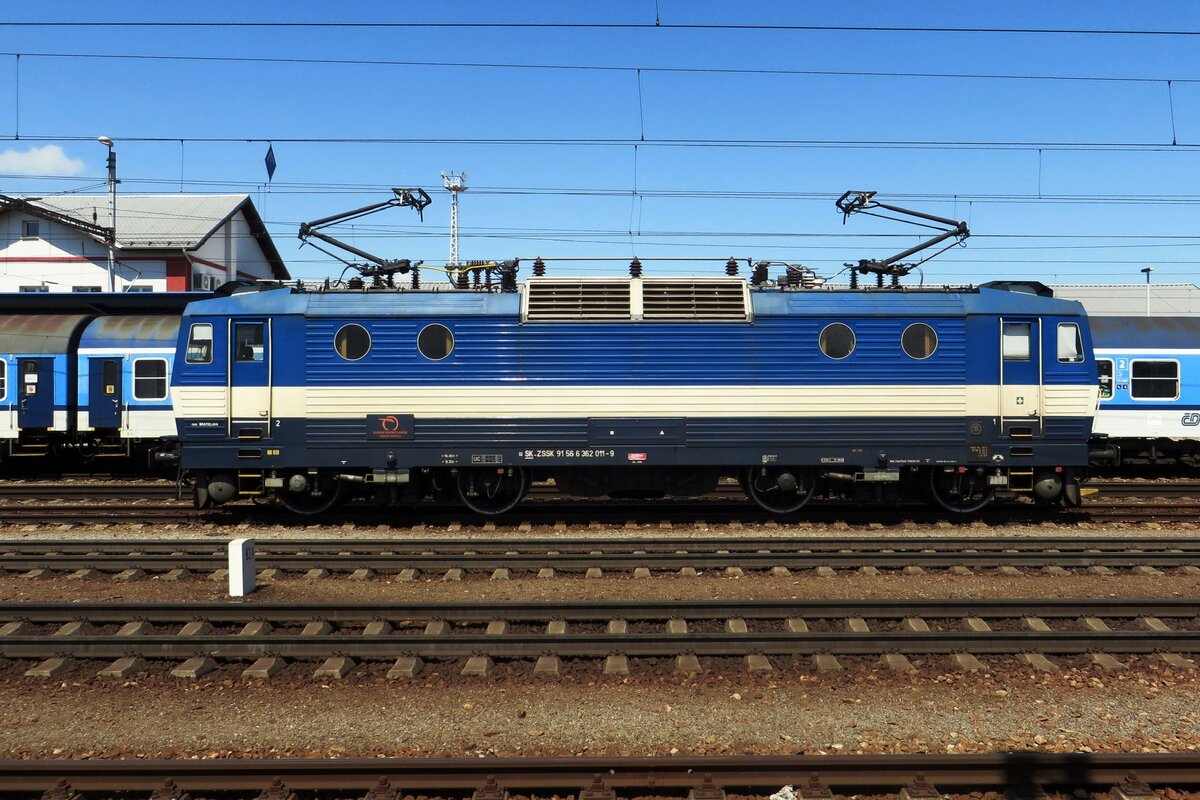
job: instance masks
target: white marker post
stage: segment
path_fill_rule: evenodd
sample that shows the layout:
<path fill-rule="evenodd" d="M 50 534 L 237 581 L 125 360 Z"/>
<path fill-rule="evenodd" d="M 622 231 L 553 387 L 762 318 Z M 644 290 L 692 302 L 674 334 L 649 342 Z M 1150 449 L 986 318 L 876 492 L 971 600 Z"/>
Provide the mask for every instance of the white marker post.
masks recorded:
<path fill-rule="evenodd" d="M 230 541 L 228 545 L 228 561 L 229 595 L 233 597 L 241 597 L 252 593 L 256 590 L 255 542 L 254 538 L 241 538 Z"/>

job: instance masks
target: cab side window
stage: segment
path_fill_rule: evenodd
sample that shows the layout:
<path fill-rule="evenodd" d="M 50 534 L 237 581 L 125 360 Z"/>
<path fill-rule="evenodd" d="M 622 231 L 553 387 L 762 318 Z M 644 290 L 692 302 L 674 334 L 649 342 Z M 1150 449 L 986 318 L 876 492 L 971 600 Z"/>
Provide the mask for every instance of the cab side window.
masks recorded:
<path fill-rule="evenodd" d="M 212 362 L 213 356 L 213 326 L 209 323 L 193 323 L 190 328 L 185 358 L 187 364 L 208 364 Z"/>
<path fill-rule="evenodd" d="M 1059 323 L 1057 329 L 1057 360 L 1061 363 L 1082 363 L 1085 359 L 1079 326 L 1074 323 Z"/>

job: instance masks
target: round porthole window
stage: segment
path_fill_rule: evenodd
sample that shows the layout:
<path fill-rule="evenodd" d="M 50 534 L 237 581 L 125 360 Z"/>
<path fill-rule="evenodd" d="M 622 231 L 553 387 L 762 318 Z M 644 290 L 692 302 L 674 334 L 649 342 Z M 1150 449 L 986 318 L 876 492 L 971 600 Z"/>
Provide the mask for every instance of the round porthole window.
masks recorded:
<path fill-rule="evenodd" d="M 426 326 L 421 330 L 417 338 L 417 344 L 419 352 L 428 359 L 436 361 L 444 359 L 450 355 L 454 348 L 454 335 L 446 326 L 435 323 Z"/>
<path fill-rule="evenodd" d="M 833 359 L 841 360 L 847 357 L 855 350 L 856 340 L 853 330 L 847 325 L 840 323 L 832 323 L 822 330 L 819 337 L 819 346 L 823 354 Z"/>
<path fill-rule="evenodd" d="M 928 325 L 924 323 L 913 323 L 904 330 L 901 341 L 903 351 L 912 358 L 920 360 L 928 358 L 936 351 L 938 343 L 936 332 Z"/>
<path fill-rule="evenodd" d="M 367 355 L 371 348 L 371 336 L 365 328 L 357 324 L 347 324 L 340 328 L 335 335 L 334 340 L 335 351 L 341 358 L 351 361 L 359 360 Z"/>

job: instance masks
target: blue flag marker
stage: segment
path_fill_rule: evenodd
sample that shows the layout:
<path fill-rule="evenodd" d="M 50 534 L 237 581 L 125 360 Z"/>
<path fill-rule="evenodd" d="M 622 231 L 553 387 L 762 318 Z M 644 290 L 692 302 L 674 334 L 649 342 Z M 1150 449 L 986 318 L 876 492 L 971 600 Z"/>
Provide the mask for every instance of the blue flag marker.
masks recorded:
<path fill-rule="evenodd" d="M 268 151 L 265 157 L 265 164 L 268 176 L 269 183 L 273 177 L 277 164 L 273 150 L 273 145 L 269 145 Z"/>

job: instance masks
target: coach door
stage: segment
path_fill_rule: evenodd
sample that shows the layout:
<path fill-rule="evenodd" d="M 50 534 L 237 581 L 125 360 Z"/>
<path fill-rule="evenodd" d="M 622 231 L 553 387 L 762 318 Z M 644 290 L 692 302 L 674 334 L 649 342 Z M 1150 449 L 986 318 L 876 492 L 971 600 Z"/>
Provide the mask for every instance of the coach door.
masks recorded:
<path fill-rule="evenodd" d="M 271 412 L 271 332 L 269 320 L 243 321 L 231 321 L 229 364 L 229 418 L 231 434 L 238 438 L 262 438 L 268 435 Z"/>
<path fill-rule="evenodd" d="M 52 428 L 54 420 L 54 371 L 52 358 L 24 358 L 19 360 L 18 417 L 18 426 L 23 429 L 30 428 Z"/>
<path fill-rule="evenodd" d="M 88 425 L 93 428 L 120 428 L 123 394 L 121 360 L 114 358 L 93 358 L 89 359 L 88 416 Z"/>
<path fill-rule="evenodd" d="M 1036 318 L 1006 318 L 1001 320 L 1001 359 L 1000 412 L 1003 433 L 1016 438 L 1027 438 L 1041 435 L 1042 394 L 1041 353 L 1041 321 Z"/>

